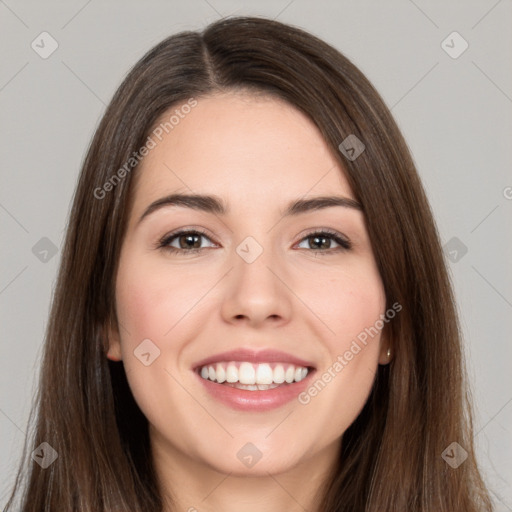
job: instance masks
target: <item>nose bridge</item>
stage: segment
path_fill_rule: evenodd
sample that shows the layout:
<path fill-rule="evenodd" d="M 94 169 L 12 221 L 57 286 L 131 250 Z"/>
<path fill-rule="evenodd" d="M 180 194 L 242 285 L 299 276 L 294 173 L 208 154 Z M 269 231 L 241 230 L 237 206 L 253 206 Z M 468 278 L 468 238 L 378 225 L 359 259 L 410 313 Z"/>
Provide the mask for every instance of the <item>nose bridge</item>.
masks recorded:
<path fill-rule="evenodd" d="M 229 274 L 228 283 L 223 305 L 223 313 L 227 319 L 232 320 L 241 316 L 245 317 L 253 324 L 264 321 L 268 318 L 275 319 L 288 317 L 290 309 L 289 297 L 287 297 L 287 288 L 281 281 L 278 276 L 284 272 L 280 261 L 271 245 L 271 235 L 263 232 L 255 236 L 248 236 L 235 246 L 232 256 L 232 270 Z"/>
<path fill-rule="evenodd" d="M 276 256 L 275 252 L 271 244 L 271 235 L 266 236 L 258 235 L 258 239 L 253 236 L 248 236 L 237 245 L 234 252 L 233 257 L 234 270 L 239 279 L 251 281 L 260 282 L 266 286 L 270 285 L 274 285 L 275 276 L 268 269 L 279 265 Z"/>

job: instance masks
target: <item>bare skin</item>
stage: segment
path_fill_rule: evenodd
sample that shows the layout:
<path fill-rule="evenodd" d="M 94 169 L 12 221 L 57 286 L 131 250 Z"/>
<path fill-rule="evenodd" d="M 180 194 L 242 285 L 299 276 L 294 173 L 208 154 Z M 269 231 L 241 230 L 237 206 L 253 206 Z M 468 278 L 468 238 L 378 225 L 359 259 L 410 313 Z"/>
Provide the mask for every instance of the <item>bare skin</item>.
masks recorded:
<path fill-rule="evenodd" d="M 378 364 L 388 364 L 388 343 L 382 334 L 375 336 L 337 372 L 332 366 L 364 329 L 374 325 L 386 310 L 384 291 L 361 210 L 336 205 L 283 218 L 284 207 L 293 200 L 324 196 L 354 197 L 341 169 L 315 125 L 299 111 L 279 100 L 231 93 L 198 99 L 198 105 L 179 122 L 145 158 L 137 175 L 133 204 L 122 249 L 116 283 L 117 318 L 121 327 L 110 333 L 109 357 L 122 358 L 133 395 L 149 422 L 152 451 L 162 492 L 173 496 L 176 506 L 170 510 L 246 512 L 318 511 L 318 490 L 335 464 L 343 434 L 362 409 L 368 397 Z M 296 399 L 270 411 L 238 411 L 211 397 L 191 368 L 209 355 L 240 348 L 280 350 L 314 363 L 318 377 L 328 371 L 331 381 L 305 404 Z M 159 208 L 138 221 L 152 202 L 172 193 L 219 195 L 229 208 L 228 214 L 219 215 L 175 205 Z M 183 228 L 206 231 L 196 241 L 201 250 L 192 254 L 177 238 L 167 244 L 181 252 L 172 253 L 157 244 L 165 235 Z M 160 350 L 160 355 L 146 367 L 133 352 L 147 338 Z M 247 263 L 235 250 L 249 236 L 264 250 L 252 263 Z M 345 249 L 329 236 L 319 248 L 310 235 L 328 227 L 350 241 L 351 249 Z M 249 442 L 258 448 L 262 459 L 249 468 L 236 455 Z"/>

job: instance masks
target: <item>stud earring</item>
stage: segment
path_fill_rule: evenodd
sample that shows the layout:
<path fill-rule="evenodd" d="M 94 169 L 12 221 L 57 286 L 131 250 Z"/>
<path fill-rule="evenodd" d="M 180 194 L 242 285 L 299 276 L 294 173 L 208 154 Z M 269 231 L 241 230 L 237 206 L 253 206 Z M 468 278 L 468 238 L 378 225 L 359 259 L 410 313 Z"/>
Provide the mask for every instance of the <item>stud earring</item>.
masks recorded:
<path fill-rule="evenodd" d="M 390 358 L 391 356 L 391 350 L 389 347 L 387 350 L 387 357 Z"/>

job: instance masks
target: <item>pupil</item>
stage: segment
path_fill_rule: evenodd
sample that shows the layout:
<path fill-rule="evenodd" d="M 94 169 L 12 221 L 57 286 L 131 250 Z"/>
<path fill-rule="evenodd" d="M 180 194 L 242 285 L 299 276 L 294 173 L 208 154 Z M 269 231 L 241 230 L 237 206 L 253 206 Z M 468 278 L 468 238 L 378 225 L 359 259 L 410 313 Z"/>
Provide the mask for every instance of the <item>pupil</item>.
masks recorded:
<path fill-rule="evenodd" d="M 322 244 L 320 243 L 321 246 L 323 246 L 323 248 L 330 248 L 328 247 L 329 243 L 327 241 L 327 237 L 323 236 L 315 236 L 310 238 L 311 239 L 315 242 L 312 243 L 314 244 L 318 243 L 318 240 L 322 240 L 326 243 Z"/>
<path fill-rule="evenodd" d="M 188 244 L 193 238 L 199 239 L 199 236 L 194 234 L 190 235 L 182 235 L 181 240 L 185 239 L 186 240 L 185 244 L 181 244 L 180 242 L 181 248 L 191 248 L 193 245 L 193 248 L 197 248 L 197 244 L 194 244 L 193 240 L 192 242 L 192 246 Z"/>

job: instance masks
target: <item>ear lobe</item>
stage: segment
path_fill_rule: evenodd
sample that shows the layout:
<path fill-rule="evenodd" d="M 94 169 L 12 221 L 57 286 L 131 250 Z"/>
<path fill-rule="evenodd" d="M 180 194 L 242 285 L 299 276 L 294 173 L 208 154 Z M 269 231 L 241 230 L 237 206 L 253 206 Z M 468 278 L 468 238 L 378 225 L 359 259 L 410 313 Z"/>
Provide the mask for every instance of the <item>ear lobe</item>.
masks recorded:
<path fill-rule="evenodd" d="M 119 332 L 117 326 L 113 326 L 111 321 L 107 328 L 101 330 L 106 333 L 106 344 L 108 348 L 106 354 L 107 358 L 113 361 L 117 362 L 122 360 L 121 346 Z"/>

